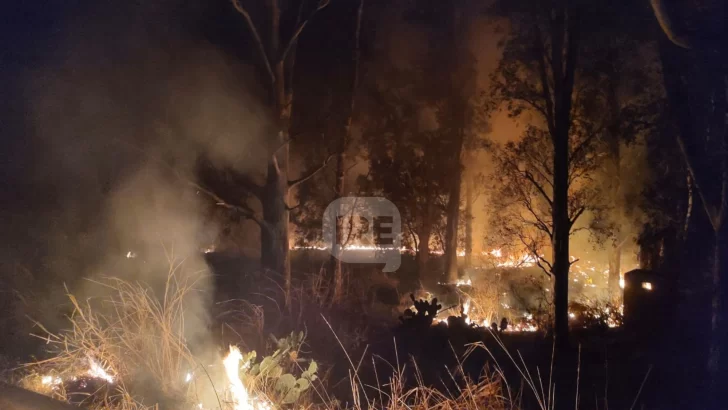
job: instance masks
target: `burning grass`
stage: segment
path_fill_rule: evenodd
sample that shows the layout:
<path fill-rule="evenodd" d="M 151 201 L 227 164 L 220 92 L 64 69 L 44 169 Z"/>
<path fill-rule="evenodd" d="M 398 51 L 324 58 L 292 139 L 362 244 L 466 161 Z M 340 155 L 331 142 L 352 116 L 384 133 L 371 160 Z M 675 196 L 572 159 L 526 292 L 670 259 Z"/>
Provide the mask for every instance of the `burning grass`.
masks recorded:
<path fill-rule="evenodd" d="M 178 266 L 170 269 L 162 292 L 156 292 L 145 284 L 109 278 L 93 283 L 107 290 L 107 296 L 82 302 L 68 291 L 68 296 L 73 310 L 69 317 L 69 329 L 54 334 L 39 324 L 44 333 L 36 335 L 47 343 L 49 358 L 27 364 L 19 384 L 23 387 L 58 399 L 98 409 L 132 410 L 170 408 L 181 409 L 265 410 L 284 407 L 286 392 L 281 393 L 281 382 L 264 376 L 262 369 L 276 357 L 296 357 L 299 352 L 279 348 L 274 354 L 254 363 L 255 355 L 243 354 L 237 347 L 231 346 L 225 355 L 196 350 L 185 336 L 186 302 L 198 292 L 195 279 L 179 272 Z M 309 398 L 297 403 L 296 407 L 376 409 L 446 409 L 467 408 L 504 409 L 505 399 L 500 395 L 501 385 L 497 378 L 485 377 L 477 381 L 467 379 L 462 371 L 455 370 L 450 375 L 459 387 L 456 391 L 446 392 L 425 385 L 418 370 L 416 384 L 405 383 L 404 368 L 390 373 L 387 382 L 374 386 L 366 385 L 355 375 L 352 379 L 354 402 L 347 406 L 330 397 L 322 381 L 312 376 L 316 366 L 311 365 L 295 383 L 296 389 L 309 382 L 313 387 Z M 283 375 L 272 366 L 267 372 L 282 380 L 296 363 L 282 364 Z M 310 404 L 315 397 L 317 404 Z"/>
<path fill-rule="evenodd" d="M 282 407 L 273 404 L 273 398 L 281 399 L 280 382 L 261 376 L 267 359 L 278 357 L 294 357 L 298 353 L 281 350 L 253 365 L 254 355 L 245 355 L 232 345 L 225 356 L 195 354 L 185 335 L 185 302 L 197 292 L 194 280 L 171 267 L 161 296 L 144 284 L 112 278 L 94 282 L 108 290 L 108 295 L 98 300 L 81 301 L 68 291 L 73 312 L 69 317 L 69 329 L 53 334 L 38 323 L 44 334 L 34 335 L 47 342 L 50 358 L 26 364 L 24 376 L 19 383 L 22 387 L 62 400 L 98 409 L 131 410 L 168 408 L 183 409 L 265 410 Z M 405 388 L 403 370 L 393 374 L 386 383 L 375 388 L 377 398 L 367 399 L 361 381 L 352 383 L 356 409 L 410 409 L 503 408 L 499 381 L 486 377 L 476 382 L 463 378 L 457 371 L 451 374 L 463 387 L 451 394 L 426 386 L 419 377 L 417 387 Z M 308 403 L 305 407 L 340 408 L 344 405 L 330 397 L 319 379 L 318 386 L 313 388 L 320 400 L 316 406 Z M 312 364 L 296 383 L 314 383 Z M 276 375 L 280 380 L 291 374 Z M 277 373 L 272 367 L 267 373 Z M 367 385 L 370 395 L 373 387 Z"/>
<path fill-rule="evenodd" d="M 183 299 L 192 289 L 190 284 L 176 282 L 176 276 L 171 272 L 164 296 L 160 301 L 156 299 L 149 290 L 138 284 L 128 283 L 119 279 L 109 279 L 101 284 L 112 290 L 111 296 L 103 300 L 103 306 L 97 309 L 89 301 L 82 305 L 73 294 L 68 296 L 75 310 L 69 319 L 71 329 L 56 335 L 49 332 L 42 336 L 49 343 L 54 345 L 56 354 L 49 359 L 34 363 L 34 366 L 48 367 L 57 373 L 56 380 L 75 381 L 85 376 L 105 382 L 113 393 L 110 398 L 115 401 L 127 395 L 134 397 L 125 381 L 143 379 L 166 398 L 180 397 L 180 393 L 185 393 L 186 386 L 174 377 L 198 366 L 184 339 Z"/>
<path fill-rule="evenodd" d="M 329 356 L 317 351 L 325 366 L 323 380 L 313 376 L 318 366 L 311 361 L 302 361 L 299 356 L 303 333 L 297 343 L 283 347 L 280 338 L 275 353 L 255 361 L 255 354 L 245 354 L 236 347 L 209 338 L 202 343 L 188 335 L 211 332 L 189 332 L 189 309 L 199 295 L 198 276 L 186 274 L 173 264 L 161 289 L 155 289 L 141 283 L 109 278 L 92 283 L 106 290 L 106 296 L 84 301 L 67 291 L 73 312 L 69 316 L 69 329 L 54 334 L 39 325 L 44 332 L 36 336 L 47 342 L 49 358 L 28 364 L 20 384 L 25 388 L 63 400 L 98 409 L 129 410 L 170 408 L 175 409 L 265 410 L 277 408 L 291 408 L 293 402 L 285 399 L 296 389 L 295 408 L 416 410 L 473 408 L 502 410 L 519 408 L 519 397 L 515 397 L 497 363 L 474 378 L 463 369 L 469 354 L 484 344 L 469 348 L 464 356 L 455 355 L 456 365 L 438 369 L 442 382 L 434 382 L 425 362 L 422 374 L 414 358 L 402 366 L 382 362 L 380 355 L 368 352 L 370 340 L 354 353 L 362 358 L 352 359 L 347 351 L 352 345 L 337 322 L 333 328 L 327 320 L 326 305 L 310 295 L 321 288 L 304 283 L 293 295 L 287 308 L 268 309 L 245 300 L 222 316 L 239 340 L 225 340 L 243 346 L 253 332 L 263 341 L 267 321 L 276 322 L 276 314 L 287 313 L 296 319 L 290 326 L 303 326 Z M 465 312 L 478 327 L 487 327 L 488 321 L 496 321 L 502 290 L 497 285 L 474 287 L 467 284 L 456 288 L 462 301 L 466 301 Z M 332 396 L 348 396 L 337 391 L 336 382 L 343 379 L 342 387 L 347 391 L 346 374 L 332 381 L 329 370 L 342 365 L 349 368 L 350 394 L 343 403 Z M 331 361 L 331 347 L 322 331 L 335 338 L 348 359 L 348 365 Z M 375 373 L 360 377 L 363 357 L 370 357 L 372 362 L 367 371 Z M 310 328 L 321 317 L 329 329 Z M 315 315 L 308 304 L 304 313 L 304 300 L 318 306 Z M 532 387 L 527 383 L 516 390 L 522 394 Z M 263 296 L 277 306 L 276 296 Z M 539 376 L 531 384 L 541 383 Z"/>
<path fill-rule="evenodd" d="M 185 307 L 199 290 L 196 286 L 198 277 L 180 272 L 179 265 L 172 265 L 160 295 L 147 285 L 114 278 L 93 282 L 108 291 L 108 296 L 82 303 L 73 294 L 67 293 L 73 309 L 67 330 L 54 334 L 38 324 L 45 334 L 36 336 L 46 341 L 50 358 L 27 364 L 25 377 L 19 383 L 25 388 L 63 400 L 96 408 L 127 410 L 150 408 L 203 409 L 207 408 L 246 409 L 238 396 L 242 385 L 239 377 L 232 378 L 234 372 L 223 368 L 223 361 L 219 354 L 203 344 L 192 346 L 186 336 L 185 322 L 188 317 Z"/>

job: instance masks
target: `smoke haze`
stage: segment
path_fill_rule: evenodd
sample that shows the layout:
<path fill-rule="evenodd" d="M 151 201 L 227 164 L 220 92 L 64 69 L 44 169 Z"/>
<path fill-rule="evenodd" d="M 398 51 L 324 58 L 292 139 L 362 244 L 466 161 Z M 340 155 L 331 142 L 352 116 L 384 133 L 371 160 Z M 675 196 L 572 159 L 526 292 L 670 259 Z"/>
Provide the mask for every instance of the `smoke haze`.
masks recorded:
<path fill-rule="evenodd" d="M 163 291 L 171 263 L 184 263 L 178 272 L 195 278 L 197 290 L 185 304 L 186 339 L 207 343 L 208 309 L 214 289 L 201 250 L 214 243 L 221 231 L 209 200 L 192 187 L 196 162 L 202 156 L 217 165 L 256 175 L 263 167 L 265 155 L 259 155 L 269 124 L 258 98 L 260 90 L 251 85 L 257 82 L 251 69 L 220 48 L 212 46 L 198 30 L 190 30 L 190 26 L 200 25 L 211 7 L 168 1 L 151 5 L 107 4 L 86 7 L 81 16 L 55 23 L 54 35 L 45 37 L 37 59 L 15 77 L 24 116 L 12 119 L 28 148 L 17 169 L 7 168 L 17 194 L 2 217 L 8 220 L 7 241 L 16 247 L 7 250 L 9 263 L 2 269 L 20 269 L 25 289 L 31 282 L 35 299 L 29 313 L 52 330 L 64 325 L 65 284 L 80 299 L 103 296 L 103 288 L 87 280 L 111 276 L 146 283 L 157 291 Z M 19 338 L 27 338 L 27 332 L 19 332 Z M 76 2 L 68 7 L 84 8 Z M 246 236 L 257 239 L 256 231 Z"/>

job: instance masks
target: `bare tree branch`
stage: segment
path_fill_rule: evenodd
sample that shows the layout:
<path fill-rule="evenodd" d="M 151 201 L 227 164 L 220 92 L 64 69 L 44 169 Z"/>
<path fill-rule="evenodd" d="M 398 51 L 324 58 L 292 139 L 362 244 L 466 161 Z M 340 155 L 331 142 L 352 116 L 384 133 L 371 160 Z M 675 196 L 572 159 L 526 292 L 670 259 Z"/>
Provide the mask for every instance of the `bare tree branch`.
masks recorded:
<path fill-rule="evenodd" d="M 537 182 L 531 173 L 527 171 L 523 171 L 522 173 L 525 178 L 528 179 L 539 192 L 544 199 L 546 200 L 549 205 L 549 206 L 553 206 L 553 203 L 551 199 L 545 191 L 543 187 Z"/>
<path fill-rule="evenodd" d="M 548 270 L 547 268 L 543 266 L 541 258 L 540 257 L 536 259 L 536 263 L 539 268 L 547 274 L 547 276 L 552 276 L 551 270 L 552 270 L 551 264 L 544 260 L 543 260 L 548 266 Z"/>
<path fill-rule="evenodd" d="M 545 221 L 539 215 L 533 207 L 529 197 L 525 196 L 521 202 L 524 206 L 534 218 L 536 222 L 526 220 L 526 219 L 519 215 L 517 217 L 522 223 L 530 225 L 535 227 L 550 236 L 552 235 L 552 231 L 549 227 L 549 224 Z"/>
<path fill-rule="evenodd" d="M 570 162 L 575 158 L 578 158 L 579 155 L 581 155 L 582 151 L 586 149 L 588 146 L 595 138 L 598 134 L 598 130 L 590 133 L 590 135 L 585 138 L 580 144 L 575 147 L 571 154 L 571 157 L 569 158 Z M 602 128 L 604 127 L 599 127 Z"/>
<path fill-rule="evenodd" d="M 537 46 L 539 50 L 539 57 L 538 61 L 540 81 L 542 86 L 542 98 L 544 99 L 546 106 L 546 120 L 550 135 L 554 136 L 555 134 L 554 110 L 550 90 L 550 86 L 544 58 L 548 58 L 548 54 L 545 51 L 540 30 L 536 26 L 537 34 Z"/>
<path fill-rule="evenodd" d="M 548 122 L 548 118 L 550 118 L 550 114 L 547 112 L 547 108 L 545 108 L 535 101 L 530 98 L 528 98 L 524 95 L 520 94 L 518 97 L 519 100 L 525 103 L 532 108 L 544 116 L 544 117 Z"/>
<path fill-rule="evenodd" d="M 126 141 L 114 138 L 113 140 L 120 144 L 140 153 L 151 161 L 160 165 L 167 169 L 180 181 L 196 189 L 215 201 L 216 205 L 238 212 L 242 216 L 255 222 L 263 229 L 268 229 L 267 224 L 257 216 L 253 210 L 246 206 L 242 205 L 233 204 L 225 200 L 215 193 L 199 184 L 189 177 L 183 176 L 179 170 L 167 162 L 150 154 L 144 149 Z"/>
<path fill-rule="evenodd" d="M 502 159 L 512 168 L 512 170 L 525 178 L 536 188 L 549 205 L 552 205 L 552 201 L 544 189 L 538 181 L 534 177 L 529 171 L 521 171 L 518 166 L 519 165 L 512 161 L 514 160 L 507 158 Z"/>
<path fill-rule="evenodd" d="M 267 229 L 269 228 L 266 222 L 262 220 L 248 207 L 229 203 L 217 195 L 213 192 L 190 180 L 183 180 L 187 183 L 215 201 L 216 205 L 235 211 L 242 216 L 255 222 L 263 229 Z"/>
<path fill-rule="evenodd" d="M 225 172 L 226 174 L 234 184 L 240 186 L 245 190 L 260 199 L 263 193 L 263 187 L 255 182 L 247 175 L 243 174 L 231 169 L 227 169 Z"/>
<path fill-rule="evenodd" d="M 329 4 L 329 0 L 325 0 L 319 2 L 316 9 L 303 21 L 299 21 L 293 32 L 292 36 L 287 43 L 281 55 L 278 60 L 280 62 L 285 61 L 289 53 L 305 28 L 309 21 L 313 18 L 316 13 L 324 8 Z"/>
<path fill-rule="evenodd" d="M 718 231 L 719 225 L 718 210 L 713 207 L 704 193 L 705 186 L 709 186 L 703 178 L 702 174 L 696 171 L 695 164 L 701 163 L 700 162 L 695 155 L 691 156 L 683 137 L 679 135 L 677 140 L 682 154 L 691 178 L 692 178 L 692 183 L 699 196 L 705 211 L 714 230 Z"/>
<path fill-rule="evenodd" d="M 552 276 L 552 264 L 538 253 L 535 241 L 533 241 L 530 243 L 527 242 L 523 235 L 518 235 L 519 240 L 520 240 L 528 252 L 534 256 L 535 262 L 548 276 Z M 543 265 L 545 264 L 548 268 L 548 269 Z"/>
<path fill-rule="evenodd" d="M 271 84 L 275 83 L 275 75 L 271 66 L 270 61 L 264 46 L 262 39 L 259 34 L 258 30 L 253 22 L 249 13 L 242 5 L 239 0 L 231 0 L 231 2 L 236 11 L 244 17 L 259 50 L 260 57 L 263 61 L 266 72 L 270 78 Z"/>
<path fill-rule="evenodd" d="M 582 215 L 586 208 L 583 206 L 576 211 L 576 212 L 573 217 L 570 218 L 569 223 L 569 227 L 572 227 L 579 217 Z"/>
<path fill-rule="evenodd" d="M 552 183 L 553 176 L 553 172 L 548 165 L 548 157 L 538 158 L 529 151 L 527 151 L 523 154 L 527 155 L 526 156 L 534 166 L 533 169 L 535 169 L 539 175 L 547 184 L 553 188 L 553 181 Z M 544 169 L 541 169 L 534 165 L 540 165 Z"/>
<path fill-rule="evenodd" d="M 299 184 L 304 182 L 316 175 L 319 172 L 324 169 L 333 157 L 335 155 L 329 155 L 324 161 L 321 166 L 310 170 L 301 177 L 290 181 L 288 183 L 289 188 L 293 188 Z"/>
<path fill-rule="evenodd" d="M 319 134 L 322 138 L 323 140 L 324 135 L 323 133 L 310 131 L 304 131 L 288 137 L 285 141 L 284 141 L 274 150 L 274 154 L 278 153 L 278 152 L 282 148 L 299 138 L 306 135 L 313 134 Z"/>
<path fill-rule="evenodd" d="M 573 172 L 570 172 L 568 178 L 568 186 L 571 187 L 574 182 L 579 179 L 583 178 L 590 181 L 593 180 L 589 175 L 592 170 L 586 166 L 582 166 L 578 172 L 579 167 L 573 167 Z"/>

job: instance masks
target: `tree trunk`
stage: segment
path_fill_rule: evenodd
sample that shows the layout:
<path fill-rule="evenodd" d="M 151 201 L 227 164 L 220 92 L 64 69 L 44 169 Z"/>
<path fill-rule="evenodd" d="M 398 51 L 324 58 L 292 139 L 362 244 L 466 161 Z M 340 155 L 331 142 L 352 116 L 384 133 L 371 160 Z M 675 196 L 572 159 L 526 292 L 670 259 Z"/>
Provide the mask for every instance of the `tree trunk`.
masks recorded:
<path fill-rule="evenodd" d="M 339 141 L 337 149 L 337 161 L 334 192 L 337 198 L 343 197 L 344 192 L 345 174 L 346 151 L 351 135 L 352 116 L 354 112 L 359 75 L 360 49 L 360 37 L 362 18 L 363 14 L 364 0 L 359 0 L 359 5 L 357 9 L 354 40 L 353 51 L 353 66 L 351 88 L 350 105 L 343 134 Z M 340 260 L 332 255 L 330 260 L 330 264 L 334 275 L 334 288 L 332 298 L 332 302 L 338 302 L 342 296 L 343 292 L 343 279 L 342 264 Z M 343 232 L 343 219 L 337 218 L 336 232 Z"/>
<path fill-rule="evenodd" d="M 458 271 L 458 232 L 460 217 L 460 202 L 462 178 L 462 158 L 465 139 L 465 133 L 467 118 L 468 100 L 466 92 L 467 77 L 462 70 L 466 60 L 467 49 L 461 45 L 467 31 L 467 25 L 460 5 L 453 3 L 449 23 L 449 44 L 451 55 L 450 79 L 451 83 L 450 99 L 449 103 L 453 119 L 453 126 L 451 130 L 455 138 L 452 155 L 453 166 L 447 208 L 447 220 L 444 245 L 445 259 L 445 276 L 447 281 L 451 283 L 456 282 L 459 276 Z"/>
<path fill-rule="evenodd" d="M 610 135 L 610 156 L 612 157 L 611 184 L 611 195 L 615 210 L 616 225 L 612 237 L 612 241 L 609 259 L 608 293 L 610 301 L 617 303 L 621 298 L 621 289 L 619 284 L 621 276 L 621 261 L 623 240 L 621 230 L 622 214 L 621 197 L 620 199 L 621 187 L 620 156 L 620 144 L 617 135 Z"/>
<path fill-rule="evenodd" d="M 620 279 L 621 265 L 621 257 L 622 255 L 620 243 L 615 243 L 610 251 L 609 260 L 609 265 L 608 288 L 610 301 L 616 302 L 620 299 L 621 295 Z M 620 240 L 618 237 L 613 239 L 616 241 Z"/>
<path fill-rule="evenodd" d="M 458 130 L 459 134 L 457 144 L 455 156 L 457 162 L 454 166 L 447 208 L 447 222 L 445 236 L 445 275 L 448 282 L 453 283 L 457 281 L 458 277 L 458 232 L 460 213 L 460 199 L 462 172 L 461 157 L 464 139 L 462 130 Z"/>
<path fill-rule="evenodd" d="M 263 221 L 267 228 L 261 228 L 261 259 L 263 267 L 271 270 L 283 276 L 285 289 L 287 296 L 291 286 L 291 277 L 289 253 L 289 212 L 287 208 L 288 186 L 287 170 L 288 156 L 288 148 L 286 146 L 281 148 L 278 154 L 272 158 L 268 165 L 268 172 L 262 195 Z"/>
<path fill-rule="evenodd" d="M 619 285 L 621 270 L 621 250 L 623 242 L 621 228 L 623 212 L 621 193 L 621 148 L 620 139 L 621 135 L 620 122 L 620 107 L 617 92 L 619 81 L 618 68 L 612 65 L 610 69 L 610 75 L 611 81 L 608 92 L 608 100 L 610 115 L 609 136 L 609 152 L 611 169 L 610 174 L 611 181 L 610 188 L 611 202 L 614 206 L 615 229 L 612 235 L 612 247 L 609 257 L 608 293 L 610 301 L 617 304 L 621 297 L 621 289 Z M 616 64 L 616 55 L 612 55 L 611 62 Z"/>
<path fill-rule="evenodd" d="M 473 241 L 473 213 L 474 197 L 473 193 L 474 187 L 474 182 L 472 177 L 468 177 L 466 180 L 466 186 L 465 223 L 465 250 L 464 267 L 472 267 Z"/>
<path fill-rule="evenodd" d="M 725 357 L 721 357 L 722 349 L 728 342 L 727 320 L 728 316 L 728 262 L 728 224 L 722 223 L 715 232 L 714 255 L 712 274 L 713 293 L 712 300 L 711 328 L 712 332 L 708 363 L 708 368 L 711 378 L 711 391 L 714 408 L 720 408 L 724 401 L 722 395 L 724 388 L 725 378 L 728 374 L 728 365 Z"/>
<path fill-rule="evenodd" d="M 554 149 L 553 164 L 553 197 L 551 206 L 553 227 L 551 240 L 552 250 L 552 273 L 554 277 L 554 322 L 555 342 L 558 348 L 567 347 L 569 342 L 568 311 L 568 292 L 570 261 L 569 249 L 570 233 L 572 225 L 569 214 L 569 167 L 570 160 L 569 137 L 571 122 L 571 111 L 576 59 L 578 33 L 576 27 L 577 17 L 564 9 L 556 11 L 551 27 L 551 70 L 553 81 L 553 116 L 550 130 Z M 547 88 L 549 84 L 542 84 Z"/>
<path fill-rule="evenodd" d="M 570 262 L 569 257 L 569 245 L 570 221 L 568 211 L 568 133 L 563 133 L 555 138 L 554 169 L 554 186 L 552 211 L 553 225 L 552 248 L 552 273 L 554 277 L 554 306 L 555 310 L 554 327 L 556 342 L 557 346 L 563 347 L 568 346 L 568 291 Z"/>
<path fill-rule="evenodd" d="M 331 296 L 331 301 L 334 303 L 338 303 L 343 295 L 343 284 L 344 280 L 341 260 L 332 254 L 329 261 L 330 269 L 333 273 L 333 292 Z M 332 250 L 337 245 L 346 245 L 343 241 L 343 218 L 339 215 L 337 215 L 336 222 L 336 233 L 334 236 L 336 242 L 330 245 Z M 337 167 L 337 178 L 338 180 L 338 165 Z M 339 184 L 337 180 L 337 188 Z M 343 189 L 343 182 L 341 187 Z"/>
<path fill-rule="evenodd" d="M 272 154 L 268 161 L 266 182 L 263 188 L 263 222 L 268 226 L 268 230 L 261 229 L 262 238 L 261 251 L 263 266 L 274 271 L 283 276 L 286 303 L 290 302 L 291 280 L 291 274 L 289 254 L 289 210 L 288 206 L 289 182 L 288 178 L 289 162 L 289 132 L 293 92 L 286 73 L 286 61 L 281 59 L 280 23 L 281 15 L 279 0 L 269 0 L 270 14 L 270 33 L 268 55 L 269 61 L 274 61 L 273 70 L 273 75 L 275 79 L 270 88 L 270 103 L 277 126 L 277 134 L 272 140 Z"/>
<path fill-rule="evenodd" d="M 684 74 L 685 67 L 694 62 L 686 61 L 666 39 L 660 39 L 660 54 L 662 65 L 663 79 L 671 112 L 679 129 L 678 140 L 685 163 L 688 169 L 693 187 L 714 230 L 714 257 L 712 271 L 713 287 L 711 325 L 712 331 L 707 370 L 711 380 L 710 391 L 711 408 L 719 409 L 724 407 L 723 394 L 725 378 L 728 374 L 728 360 L 721 358 L 721 346 L 728 342 L 728 272 L 727 256 L 728 237 L 725 216 L 728 191 L 728 156 L 727 150 L 728 137 L 725 133 L 726 93 L 725 85 L 726 77 L 724 66 L 713 67 L 706 65 L 705 75 L 716 74 L 713 70 L 718 70 L 719 75 L 712 91 L 713 111 L 717 114 L 711 127 L 701 124 L 691 111 L 684 108 L 685 101 L 693 101 Z M 699 134 L 698 130 L 705 132 L 706 128 L 715 131 L 722 127 L 722 142 L 719 148 L 721 169 L 718 177 L 711 175 L 710 162 L 704 150 L 695 148 L 707 142 L 709 136 Z M 672 42 L 683 47 L 689 46 L 677 39 L 669 18 L 666 14 L 661 1 L 652 1 L 655 14 L 663 29 Z M 702 61 L 720 61 L 720 53 Z M 697 56 L 704 58 L 705 50 L 694 50 Z"/>
<path fill-rule="evenodd" d="M 343 196 L 345 181 L 344 165 L 346 160 L 345 152 L 348 139 L 345 134 L 339 141 L 335 179 L 335 195 L 337 199 Z M 344 279 L 342 263 L 332 252 L 329 262 L 330 271 L 333 272 L 333 291 L 330 297 L 332 303 L 338 303 L 343 295 L 343 285 Z M 337 245 L 346 246 L 348 242 L 348 238 L 352 233 L 348 232 L 347 239 L 344 238 L 344 222 L 345 218 L 342 214 L 343 208 L 340 207 L 337 214 L 334 239 L 334 243 L 330 244 L 332 251 Z M 353 229 L 350 219 L 350 229 Z M 349 218 L 353 218 L 353 213 Z"/>
<path fill-rule="evenodd" d="M 428 270 L 429 256 L 429 244 L 432 233 L 431 211 L 423 219 L 420 231 L 418 233 L 419 240 L 416 258 L 416 262 L 418 270 L 418 276 L 421 282 L 425 278 Z"/>
<path fill-rule="evenodd" d="M 712 223 L 714 230 L 714 256 L 712 274 L 713 289 L 711 327 L 712 332 L 708 363 L 708 370 L 711 377 L 711 394 L 713 408 L 724 408 L 724 399 L 723 395 L 726 378 L 728 374 L 728 360 L 721 356 L 722 347 L 728 343 L 728 262 L 728 225 L 725 221 L 726 217 L 728 197 L 728 152 L 728 134 L 726 134 L 721 144 L 723 155 L 720 162 L 720 206 L 715 210 L 716 214 L 712 218 Z M 725 129 L 723 133 L 728 133 Z"/>
<path fill-rule="evenodd" d="M 271 135 L 267 149 L 268 160 L 266 181 L 264 185 L 255 189 L 263 209 L 263 218 L 259 222 L 261 229 L 261 265 L 282 275 L 284 279 L 284 288 L 286 295 L 286 303 L 290 302 L 291 276 L 289 253 L 289 217 L 288 196 L 292 185 L 289 181 L 289 133 L 293 95 L 293 75 L 297 41 L 307 22 L 303 20 L 304 2 L 302 3 L 290 38 L 284 44 L 281 39 L 281 0 L 266 0 L 267 20 L 255 25 L 250 14 L 239 1 L 231 0 L 232 5 L 245 19 L 258 50 L 261 63 L 258 67 L 268 81 L 268 105 L 271 121 L 276 126 L 275 135 Z M 261 35 L 260 27 L 266 29 L 268 35 Z M 322 2 L 316 11 L 326 6 Z"/>

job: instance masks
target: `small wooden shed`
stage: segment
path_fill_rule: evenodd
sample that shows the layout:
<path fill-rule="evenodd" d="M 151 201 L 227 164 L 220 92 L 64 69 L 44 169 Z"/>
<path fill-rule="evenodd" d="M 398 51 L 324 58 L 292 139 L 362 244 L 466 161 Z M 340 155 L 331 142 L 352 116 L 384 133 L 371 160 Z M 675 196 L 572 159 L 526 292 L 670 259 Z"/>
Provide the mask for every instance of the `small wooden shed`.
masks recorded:
<path fill-rule="evenodd" d="M 669 283 L 664 276 L 655 271 L 636 269 L 624 274 L 624 324 L 628 327 L 651 331 L 664 328 L 672 316 L 672 311 L 670 303 L 670 297 L 671 291 Z"/>

